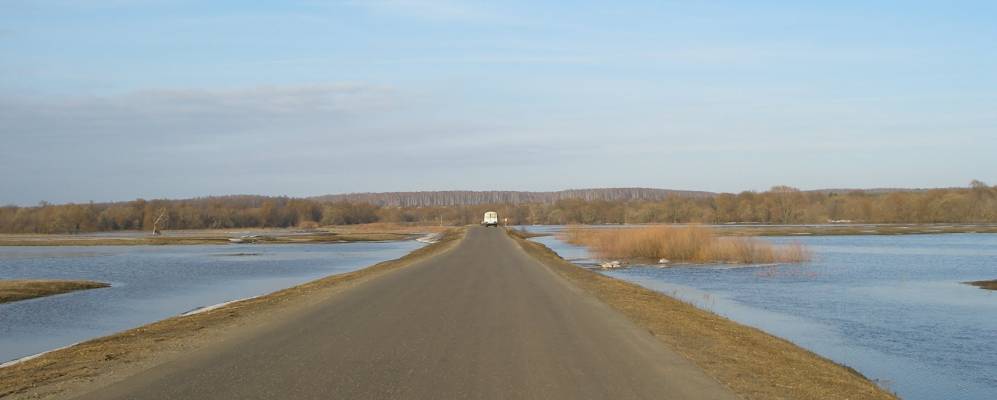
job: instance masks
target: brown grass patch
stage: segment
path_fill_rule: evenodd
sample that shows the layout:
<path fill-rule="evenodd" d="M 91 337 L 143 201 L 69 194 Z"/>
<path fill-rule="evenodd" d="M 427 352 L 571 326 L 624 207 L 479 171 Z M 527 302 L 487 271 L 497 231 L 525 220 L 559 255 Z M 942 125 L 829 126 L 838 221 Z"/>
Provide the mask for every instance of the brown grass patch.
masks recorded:
<path fill-rule="evenodd" d="M 990 290 L 997 290 L 997 280 L 990 280 L 988 281 L 980 281 L 964 282 L 967 284 L 979 287 L 980 288 Z"/>
<path fill-rule="evenodd" d="M 99 288 L 109 287 L 109 284 L 100 282 L 81 280 L 0 280 L 0 303 L 10 302 L 65 293 L 75 291 Z"/>
<path fill-rule="evenodd" d="M 541 244 L 516 238 L 525 250 L 564 278 L 621 312 L 639 325 L 647 329 L 662 342 L 699 366 L 707 373 L 745 399 L 895 399 L 896 397 L 880 388 L 857 372 L 755 328 L 742 325 L 649 289 L 581 268 L 562 259 L 557 254 Z"/>
<path fill-rule="evenodd" d="M 805 247 L 799 244 L 777 246 L 761 239 L 746 237 L 720 237 L 710 228 L 699 226 L 653 226 L 637 228 L 588 228 L 577 226 L 568 226 L 560 237 L 569 243 L 587 247 L 600 257 L 614 259 L 658 260 L 665 259 L 676 262 L 708 263 L 715 262 L 751 264 L 751 263 L 802 262 L 810 260 L 811 254 Z"/>

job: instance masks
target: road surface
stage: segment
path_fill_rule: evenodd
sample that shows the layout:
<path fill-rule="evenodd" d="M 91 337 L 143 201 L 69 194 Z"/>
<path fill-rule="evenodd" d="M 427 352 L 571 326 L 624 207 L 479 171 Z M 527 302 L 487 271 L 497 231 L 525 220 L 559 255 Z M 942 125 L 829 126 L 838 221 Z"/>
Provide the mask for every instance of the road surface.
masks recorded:
<path fill-rule="evenodd" d="M 190 355 L 143 372 L 83 397 L 90 399 L 621 399 L 730 399 L 737 398 L 703 372 L 617 312 L 573 286 L 525 253 L 501 228 L 471 227 L 464 240 L 450 251 L 353 287 L 297 316 L 229 343 Z"/>

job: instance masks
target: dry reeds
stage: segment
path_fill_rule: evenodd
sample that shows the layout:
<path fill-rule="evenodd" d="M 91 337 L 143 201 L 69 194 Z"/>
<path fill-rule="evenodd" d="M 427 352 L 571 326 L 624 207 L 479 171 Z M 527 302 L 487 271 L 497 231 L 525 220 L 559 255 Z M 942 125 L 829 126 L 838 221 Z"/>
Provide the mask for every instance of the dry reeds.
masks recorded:
<path fill-rule="evenodd" d="M 699 226 L 658 226 L 639 228 L 588 228 L 577 226 L 570 226 L 561 234 L 561 238 L 569 243 L 587 247 L 599 257 L 617 259 L 653 260 L 666 259 L 675 262 L 708 263 L 717 262 L 747 264 L 804 262 L 810 260 L 811 254 L 802 244 L 778 246 L 757 238 L 735 237 L 718 237 L 711 228 Z"/>
<path fill-rule="evenodd" d="M 979 287 L 980 288 L 990 290 L 997 290 L 997 280 L 991 280 L 989 281 L 982 281 L 964 282 L 967 284 Z"/>

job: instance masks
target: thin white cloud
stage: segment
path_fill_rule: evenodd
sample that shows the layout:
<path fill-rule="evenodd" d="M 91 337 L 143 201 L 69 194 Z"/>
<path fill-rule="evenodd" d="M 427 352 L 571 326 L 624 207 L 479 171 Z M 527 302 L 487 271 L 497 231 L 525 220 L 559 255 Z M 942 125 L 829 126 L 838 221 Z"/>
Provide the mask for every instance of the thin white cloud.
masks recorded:
<path fill-rule="evenodd" d="M 247 112 L 273 114 L 321 112 L 349 112 L 388 106 L 392 92 L 389 88 L 355 84 L 322 84 L 306 86 L 267 86 L 244 89 L 218 90 L 189 89 L 185 90 L 166 89 L 139 91 L 120 97 L 120 101 L 162 112 L 200 113 L 204 110 L 215 110 L 212 112 Z"/>
<path fill-rule="evenodd" d="M 370 115 L 397 106 L 398 96 L 391 88 L 358 84 L 347 83 L 292 86 L 273 86 L 233 89 L 152 89 L 114 95 L 75 97 L 50 97 L 0 96 L 0 135 L 7 137 L 71 136 L 88 135 L 98 136 L 183 135 L 211 132 L 223 135 L 230 135 L 248 131 L 257 131 L 267 127 L 320 125 L 330 126 L 359 114 Z"/>
<path fill-rule="evenodd" d="M 425 19 L 436 20 L 476 20 L 495 16 L 480 5 L 476 5 L 466 2 L 446 0 L 360 0 L 344 2 L 346 4 L 364 8 L 373 12 Z"/>

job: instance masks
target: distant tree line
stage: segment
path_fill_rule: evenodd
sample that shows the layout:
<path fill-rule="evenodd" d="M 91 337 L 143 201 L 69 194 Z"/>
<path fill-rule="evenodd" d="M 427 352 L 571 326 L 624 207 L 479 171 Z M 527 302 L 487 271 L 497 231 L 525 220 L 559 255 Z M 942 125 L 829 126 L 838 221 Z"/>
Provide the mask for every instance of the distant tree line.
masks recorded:
<path fill-rule="evenodd" d="M 672 196 L 693 197 L 705 197 L 714 194 L 709 192 L 645 188 L 598 188 L 596 189 L 576 189 L 548 192 L 504 191 L 436 191 L 414 192 L 360 193 L 319 196 L 316 200 L 359 202 L 391 207 L 422 207 L 509 204 L 525 204 L 534 203 L 549 204 L 560 200 L 579 199 L 590 201 L 612 201 L 616 202 L 639 201 L 658 201 Z"/>
<path fill-rule="evenodd" d="M 344 202 L 327 203 L 313 200 L 282 197 L 248 196 L 228 196 L 181 200 L 138 200 L 127 202 L 53 205 L 44 203 L 34 207 L 21 207 L 9 206 L 0 208 L 0 233 L 71 233 L 124 230 L 152 230 L 158 216 L 165 212 L 165 222 L 161 223 L 160 229 L 258 228 L 358 224 L 379 221 L 378 207 L 368 204 Z"/>
<path fill-rule="evenodd" d="M 997 223 L 997 188 L 974 180 L 969 187 L 910 191 L 801 191 L 787 186 L 777 186 L 768 191 L 695 195 L 673 194 L 658 200 L 591 200 L 583 198 L 566 198 L 547 203 L 539 202 L 429 206 L 387 206 L 358 201 L 255 196 L 232 196 L 177 200 L 137 200 L 128 202 L 51 205 L 46 203 L 31 207 L 0 206 L 0 233 L 71 233 L 120 230 L 151 230 L 158 216 L 166 213 L 160 229 L 307 227 L 385 222 L 412 224 L 464 225 L 479 222 L 484 211 L 494 210 L 511 224 L 693 223 L 752 223 L 791 224 L 841 222 L 870 223 Z"/>

